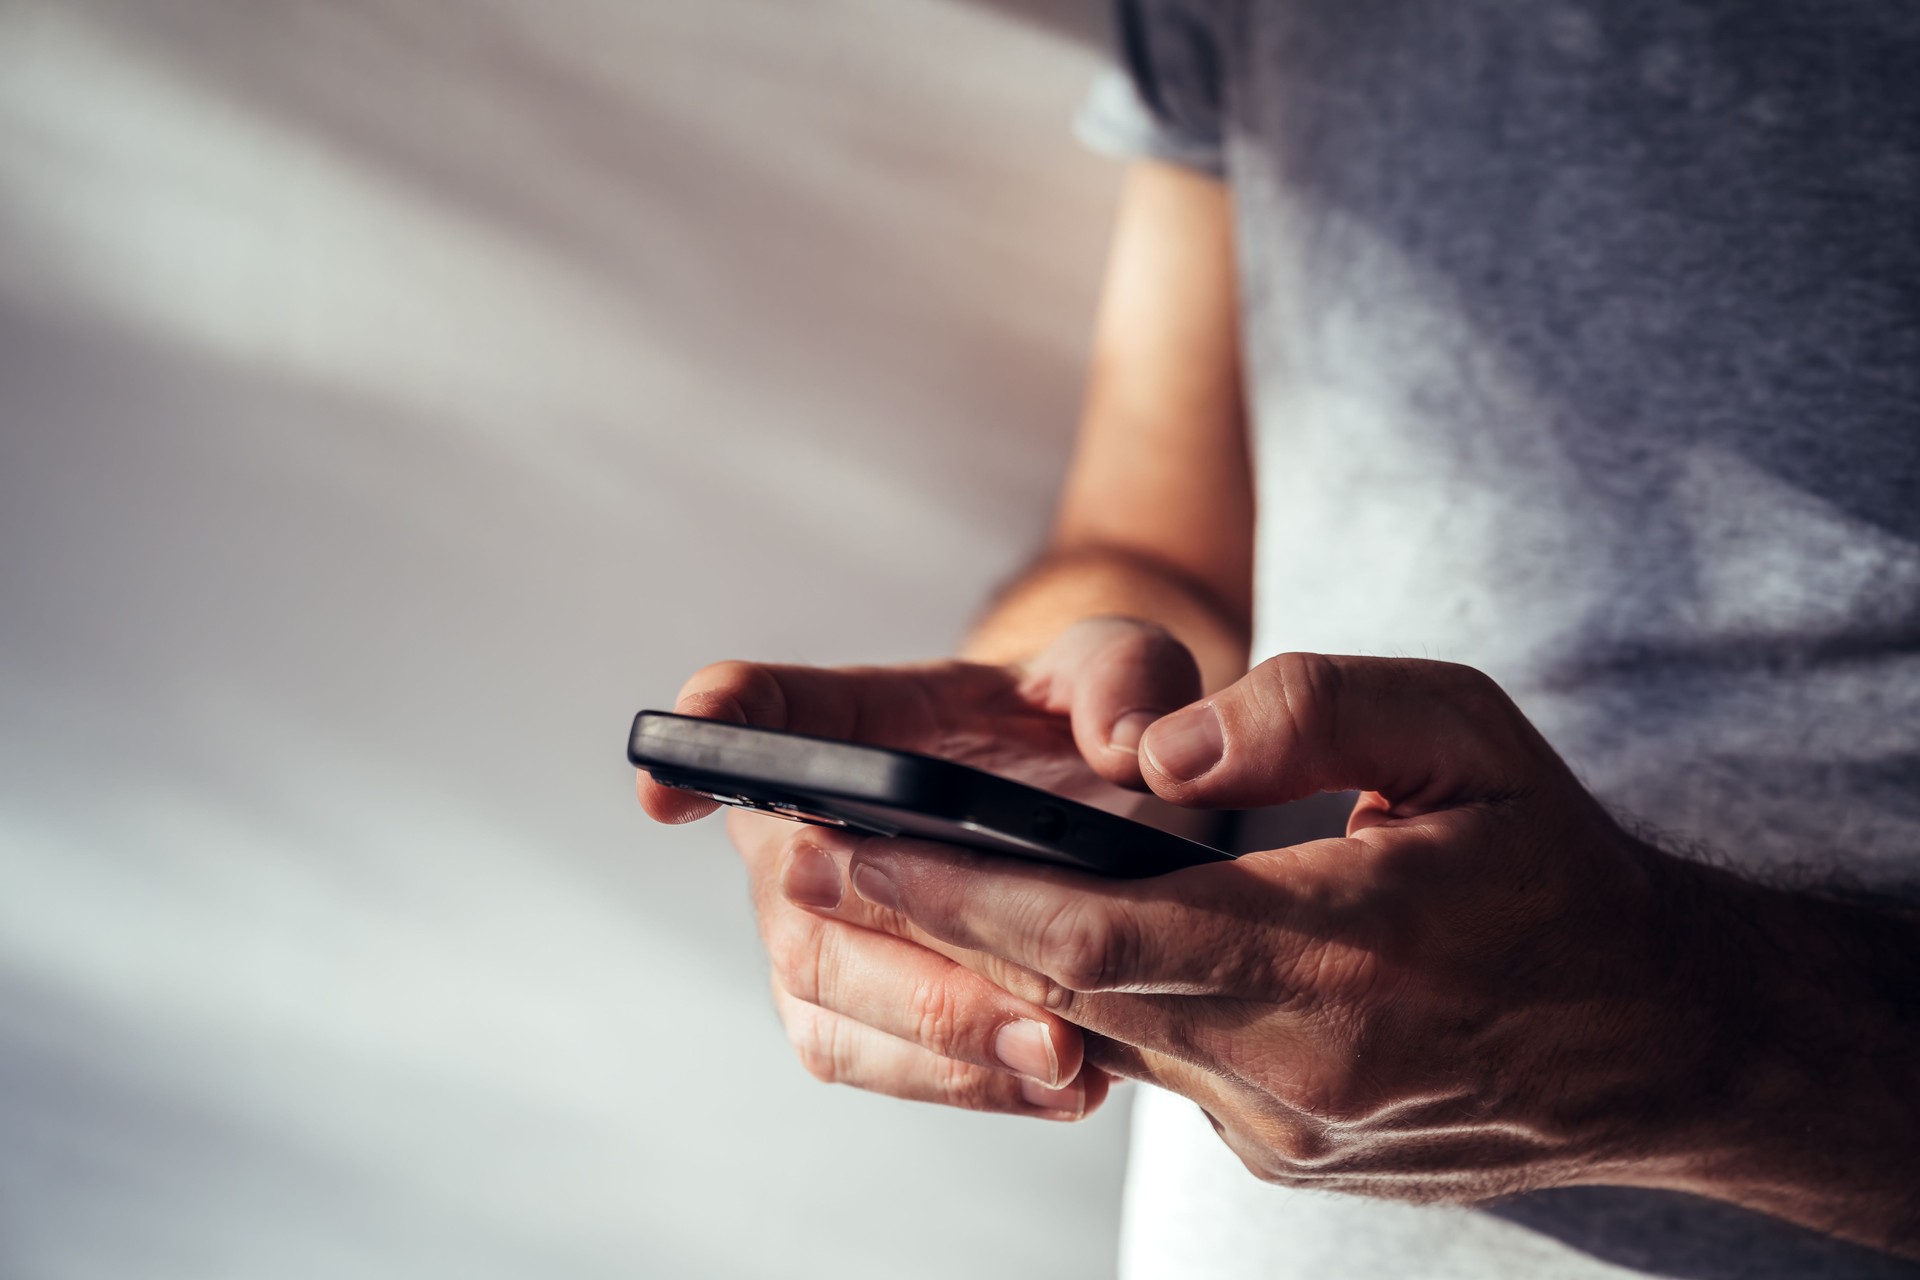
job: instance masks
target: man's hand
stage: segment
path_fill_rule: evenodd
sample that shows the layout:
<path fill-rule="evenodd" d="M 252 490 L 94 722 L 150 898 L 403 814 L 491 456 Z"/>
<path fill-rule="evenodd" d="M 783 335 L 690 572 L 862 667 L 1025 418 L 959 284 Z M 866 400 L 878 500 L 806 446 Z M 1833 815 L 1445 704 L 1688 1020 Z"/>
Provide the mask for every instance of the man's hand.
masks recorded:
<path fill-rule="evenodd" d="M 1228 808 L 1279 803 L 1322 791 L 1362 790 L 1347 835 L 1142 881 L 1117 882 L 909 841 L 833 839 L 828 846 L 854 911 L 882 910 L 945 945 L 1002 961 L 995 978 L 1021 999 L 1090 1030 L 1085 1056 L 1110 1073 L 1149 1080 L 1195 1099 L 1250 1170 L 1269 1180 L 1400 1199 L 1465 1201 L 1553 1186 L 1600 1183 L 1658 1186 L 1718 1196 L 1887 1248 L 1911 1228 L 1915 1113 L 1887 1069 L 1915 1084 L 1910 1021 L 1868 999 L 1853 1008 L 1855 1042 L 1833 1059 L 1777 1052 L 1782 1008 L 1795 1007 L 1796 965 L 1822 965 L 1840 952 L 1786 938 L 1777 895 L 1656 851 L 1620 831 L 1500 690 L 1480 673 L 1450 664 L 1294 655 L 1267 662 L 1225 692 L 1155 723 L 1142 740 L 1143 778 L 1158 795 L 1182 804 Z M 1833 1025 L 1806 1021 L 1793 1029 L 1819 1042 Z"/>
<path fill-rule="evenodd" d="M 906 1098 L 1057 1119 L 1078 1119 L 1102 1103 L 1110 1081 L 1098 1068 L 1085 1069 L 1080 1029 L 991 981 L 1005 966 L 934 943 L 886 913 L 842 892 L 839 874 L 823 850 L 825 831 L 736 810 L 728 828 L 749 869 L 762 935 L 772 959 L 775 1003 L 802 1063 L 819 1078 Z M 1025 667 L 959 662 L 890 668 L 821 669 L 723 663 L 698 672 L 680 692 L 676 712 L 911 750 L 954 759 L 1079 799 L 1112 802 L 1122 789 L 1143 790 L 1137 743 L 1147 725 L 1200 693 L 1199 673 L 1189 652 L 1164 631 L 1146 624 L 1111 618 L 1080 622 Z M 713 801 L 658 785 L 642 773 L 638 793 L 649 814 L 664 822 L 685 822 L 713 811 Z"/>

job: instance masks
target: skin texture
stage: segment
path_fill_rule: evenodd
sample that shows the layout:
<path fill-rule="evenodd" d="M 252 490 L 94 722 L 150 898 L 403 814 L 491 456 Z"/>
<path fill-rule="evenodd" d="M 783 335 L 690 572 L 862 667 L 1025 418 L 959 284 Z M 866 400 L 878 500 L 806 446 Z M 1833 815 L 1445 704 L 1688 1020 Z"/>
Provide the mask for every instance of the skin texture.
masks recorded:
<path fill-rule="evenodd" d="M 800 1061 L 819 1078 L 911 1099 L 1052 1119 L 1076 1119 L 1101 1105 L 1115 1076 L 1149 1080 L 1196 1100 L 1253 1174 L 1274 1181 L 1398 1199 L 1457 1202 L 1554 1185 L 1644 1185 L 1711 1195 L 1868 1245 L 1920 1256 L 1920 929 L 1894 913 L 1756 886 L 1634 841 L 1587 794 L 1504 694 L 1480 673 L 1446 664 L 1286 654 L 1245 673 L 1252 512 L 1234 349 L 1230 208 L 1217 185 L 1150 165 L 1130 180 L 1115 241 L 1080 446 L 1049 551 L 990 606 L 961 661 L 831 671 L 725 662 L 695 675 L 676 711 L 940 754 L 1101 804 L 1141 788 L 1193 809 L 1272 804 L 1326 790 L 1362 792 L 1345 836 L 1137 882 L 1111 882 L 915 842 L 867 841 L 736 812 L 728 825 L 750 872 L 780 1014 Z M 660 821 L 690 821 L 714 806 L 640 778 L 641 803 Z"/>
<path fill-rule="evenodd" d="M 1920 1037 L 1912 1004 L 1920 931 L 1898 918 L 1756 887 L 1659 852 L 1619 830 L 1494 684 L 1474 670 L 1442 663 L 1284 654 L 1225 691 L 1150 727 L 1141 743 L 1144 780 L 1175 803 L 1234 807 L 1285 802 L 1324 790 L 1361 790 L 1346 835 L 1141 881 L 1117 882 L 909 841 L 833 839 L 828 850 L 858 898 L 939 944 L 992 957 L 1007 989 L 1093 1033 L 1083 1052 L 1105 1072 L 1150 1081 L 1195 1100 L 1252 1173 L 1272 1182 L 1408 1201 L 1466 1202 L 1563 1185 L 1642 1185 L 1709 1195 L 1872 1246 L 1920 1257 L 1914 1189 Z M 1192 750 L 1195 740 L 1217 744 L 1217 763 Z"/>

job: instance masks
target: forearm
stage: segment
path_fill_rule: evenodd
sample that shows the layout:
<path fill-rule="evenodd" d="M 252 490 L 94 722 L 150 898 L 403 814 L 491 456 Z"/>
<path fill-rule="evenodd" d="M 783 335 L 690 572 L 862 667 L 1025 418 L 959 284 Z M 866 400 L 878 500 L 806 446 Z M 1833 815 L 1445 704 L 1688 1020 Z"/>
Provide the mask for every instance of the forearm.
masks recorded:
<path fill-rule="evenodd" d="M 986 607 L 961 652 L 975 661 L 1019 662 L 1037 653 L 1074 622 L 1094 616 L 1125 616 L 1155 623 L 1172 633 L 1193 652 L 1208 691 L 1225 687 L 1247 670 L 1249 621 L 1202 584 L 1169 566 L 1127 550 L 1094 546 L 1047 552 L 1000 591 Z"/>
<path fill-rule="evenodd" d="M 1172 164 L 1142 161 L 1130 170 L 1114 232 L 1077 445 L 1064 483 L 1048 550 L 988 604 L 963 650 L 964 656 L 986 662 L 1021 662 L 1038 653 L 1073 623 L 1090 617 L 1125 616 L 1158 624 L 1186 645 L 1198 663 L 1208 691 L 1220 689 L 1244 673 L 1248 656 L 1254 510 L 1240 365 L 1231 201 L 1224 185 Z"/>
<path fill-rule="evenodd" d="M 1683 1187 L 1871 1246 L 1920 1258 L 1920 919 L 1906 912 L 1748 884 L 1720 872 L 1701 871 L 1709 949 L 1700 962 L 1717 975 L 1725 1074 L 1721 1100 L 1676 1181 Z"/>

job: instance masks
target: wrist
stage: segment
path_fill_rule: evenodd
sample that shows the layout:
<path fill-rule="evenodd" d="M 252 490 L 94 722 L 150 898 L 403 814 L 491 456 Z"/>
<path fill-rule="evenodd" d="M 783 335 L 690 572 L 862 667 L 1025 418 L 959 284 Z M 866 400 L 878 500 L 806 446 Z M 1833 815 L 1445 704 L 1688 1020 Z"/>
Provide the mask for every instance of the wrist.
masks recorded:
<path fill-rule="evenodd" d="M 1881 914 L 1748 882 L 1721 870 L 1663 855 L 1662 879 L 1676 908 L 1668 926 L 1683 940 L 1675 975 L 1693 995 L 1701 1050 L 1682 1077 L 1670 1111 L 1677 1123 L 1653 1139 L 1645 1182 L 1733 1203 L 1875 1247 L 1915 1249 L 1915 1152 L 1920 1150 L 1920 1048 L 1911 1007 L 1887 987 L 1889 961 L 1910 982 L 1917 954 L 1912 926 Z"/>

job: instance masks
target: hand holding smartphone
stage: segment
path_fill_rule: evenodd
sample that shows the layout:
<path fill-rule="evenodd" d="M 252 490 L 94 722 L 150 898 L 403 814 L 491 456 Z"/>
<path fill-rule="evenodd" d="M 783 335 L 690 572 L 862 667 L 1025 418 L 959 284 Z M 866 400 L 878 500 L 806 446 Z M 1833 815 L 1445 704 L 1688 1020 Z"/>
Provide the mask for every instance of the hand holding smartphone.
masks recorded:
<path fill-rule="evenodd" d="M 912 752 L 653 711 L 641 711 L 632 724 L 627 757 L 660 784 L 701 794 L 721 803 L 761 811 L 796 821 L 846 828 L 868 834 L 926 839 L 1118 877 L 1144 877 L 1231 858 L 1217 849 L 970 766 Z"/>

